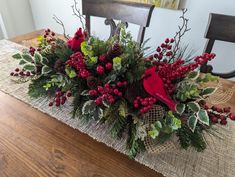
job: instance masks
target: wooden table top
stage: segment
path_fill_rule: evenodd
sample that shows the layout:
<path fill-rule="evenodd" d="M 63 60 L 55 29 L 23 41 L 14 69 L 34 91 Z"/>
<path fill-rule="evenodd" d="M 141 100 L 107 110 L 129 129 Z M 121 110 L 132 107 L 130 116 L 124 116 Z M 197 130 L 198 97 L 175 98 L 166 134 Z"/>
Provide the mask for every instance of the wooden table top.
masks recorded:
<path fill-rule="evenodd" d="M 91 138 L 89 136 L 71 128 L 57 120 L 4 93 L 0 91 L 0 110 L 1 114 L 0 119 L 0 177 L 162 177 L 162 175 L 130 159 L 126 156 L 117 152 L 103 144 L 97 142 Z M 22 41 L 34 39 L 44 31 L 40 30 L 25 35 L 19 36 L 10 40 L 17 43 L 22 44 Z"/>
<path fill-rule="evenodd" d="M 0 119 L 0 177 L 46 177 L 50 176 L 67 177 L 163 177 L 160 174 L 130 159 L 126 156 L 117 152 L 103 144 L 95 141 L 87 135 L 81 133 L 77 130 L 75 130 L 43 113 L 16 99 L 0 91 L 0 110 L 1 114 Z M 16 37 L 9 40 L 21 44 L 26 44 L 23 40 L 30 40 L 34 39 L 39 35 L 43 33 L 43 30 L 39 30 L 28 34 Z M 226 105 L 231 107 L 235 113 L 235 94 Z M 235 83 L 231 81 L 222 80 L 224 87 L 231 88 Z"/>

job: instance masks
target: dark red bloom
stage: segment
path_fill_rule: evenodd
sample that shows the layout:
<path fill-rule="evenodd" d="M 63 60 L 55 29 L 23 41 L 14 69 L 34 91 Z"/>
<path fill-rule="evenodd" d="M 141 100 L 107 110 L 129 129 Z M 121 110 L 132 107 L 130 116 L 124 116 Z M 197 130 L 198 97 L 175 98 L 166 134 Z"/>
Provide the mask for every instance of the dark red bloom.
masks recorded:
<path fill-rule="evenodd" d="M 75 34 L 74 37 L 67 41 L 67 44 L 69 47 L 70 48 L 75 52 L 80 51 L 81 47 L 81 44 L 84 40 L 85 42 L 86 35 L 87 34 L 82 31 L 82 28 L 79 28 Z"/>

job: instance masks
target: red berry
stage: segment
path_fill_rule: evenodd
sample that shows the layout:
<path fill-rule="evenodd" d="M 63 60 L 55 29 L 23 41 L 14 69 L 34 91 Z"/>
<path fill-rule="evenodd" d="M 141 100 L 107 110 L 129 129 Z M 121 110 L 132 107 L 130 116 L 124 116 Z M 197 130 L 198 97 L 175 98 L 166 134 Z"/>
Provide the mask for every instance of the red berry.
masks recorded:
<path fill-rule="evenodd" d="M 90 96 L 96 96 L 97 95 L 97 91 L 95 90 L 90 90 L 89 93 Z"/>
<path fill-rule="evenodd" d="M 105 70 L 103 66 L 99 65 L 98 67 L 97 65 L 96 72 L 97 70 L 97 74 L 102 75 L 104 74 Z"/>
<path fill-rule="evenodd" d="M 10 75 L 13 76 L 14 76 L 14 72 L 11 72 Z"/>
<path fill-rule="evenodd" d="M 99 56 L 99 61 L 104 62 L 106 61 L 106 56 L 103 54 Z"/>
<path fill-rule="evenodd" d="M 65 103 L 65 101 L 63 99 L 61 102 L 61 105 L 64 105 Z"/>
<path fill-rule="evenodd" d="M 16 76 L 16 77 L 20 75 L 17 73 L 15 73 L 14 76 Z"/>
<path fill-rule="evenodd" d="M 119 94 L 119 90 L 118 89 L 114 89 L 114 91 L 113 91 L 115 95 L 118 95 Z"/>
<path fill-rule="evenodd" d="M 97 106 L 101 105 L 103 100 L 102 99 L 101 97 L 100 97 L 96 99 L 95 102 Z"/>
<path fill-rule="evenodd" d="M 16 67 L 15 72 L 19 72 L 19 68 L 17 68 Z"/>
<path fill-rule="evenodd" d="M 134 107 L 137 108 L 140 106 L 138 104 L 134 104 Z"/>
<path fill-rule="evenodd" d="M 27 71 L 26 74 L 26 76 L 30 76 L 31 75 L 29 71 Z"/>
<path fill-rule="evenodd" d="M 227 123 L 227 120 L 224 120 L 220 121 L 220 124 L 223 125 L 227 125 L 228 121 Z"/>
<path fill-rule="evenodd" d="M 214 123 L 218 123 L 218 118 L 214 116 L 211 118 L 212 123 L 213 122 Z"/>
<path fill-rule="evenodd" d="M 119 92 L 118 95 L 120 97 L 124 96 L 123 95 L 122 92 Z"/>
<path fill-rule="evenodd" d="M 105 66 L 106 69 L 108 70 L 112 70 L 113 66 L 112 63 L 107 63 Z"/>
<path fill-rule="evenodd" d="M 172 38 L 170 42 L 173 43 L 175 42 L 175 39 Z"/>
<path fill-rule="evenodd" d="M 50 102 L 49 105 L 49 107 L 52 107 L 53 106 L 53 102 Z"/>
<path fill-rule="evenodd" d="M 50 34 L 53 36 L 55 36 L 55 33 L 53 32 Z"/>
<path fill-rule="evenodd" d="M 170 41 L 168 37 L 165 41 L 165 43 L 169 43 Z"/>
<path fill-rule="evenodd" d="M 229 113 L 231 111 L 231 107 L 226 107 L 225 109 L 224 107 L 224 112 L 227 113 Z"/>
<path fill-rule="evenodd" d="M 156 50 L 158 53 L 161 52 L 161 48 L 159 46 Z"/>
<path fill-rule="evenodd" d="M 120 82 L 117 82 L 117 86 L 120 87 L 122 87 L 122 82 L 118 81 Z"/>
<path fill-rule="evenodd" d="M 103 87 L 99 86 L 98 87 L 98 90 L 101 94 L 104 90 Z"/>
<path fill-rule="evenodd" d="M 67 91 L 67 97 L 71 97 L 72 95 L 73 94 L 69 91 L 68 93 Z"/>
<path fill-rule="evenodd" d="M 128 84 L 128 82 L 126 81 L 124 81 L 123 84 L 126 88 Z"/>
<path fill-rule="evenodd" d="M 144 106 L 148 106 L 148 102 L 146 101 L 144 101 L 140 103 Z"/>
<path fill-rule="evenodd" d="M 231 120 L 235 120 L 235 114 L 230 114 L 229 117 Z"/>
<path fill-rule="evenodd" d="M 60 102 L 57 102 L 56 105 L 56 107 L 59 107 L 60 106 Z"/>
<path fill-rule="evenodd" d="M 104 87 L 106 88 L 110 88 L 110 84 L 105 84 Z"/>

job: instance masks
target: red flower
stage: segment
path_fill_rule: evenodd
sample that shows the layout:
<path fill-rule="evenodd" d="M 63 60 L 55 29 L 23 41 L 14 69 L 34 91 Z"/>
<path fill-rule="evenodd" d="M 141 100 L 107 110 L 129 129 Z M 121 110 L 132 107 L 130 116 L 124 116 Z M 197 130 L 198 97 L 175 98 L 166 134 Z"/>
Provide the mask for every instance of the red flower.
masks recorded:
<path fill-rule="evenodd" d="M 85 42 L 86 34 L 85 32 L 82 32 L 82 28 L 79 28 L 75 34 L 74 37 L 67 41 L 67 43 L 68 47 L 72 49 L 74 53 L 75 52 L 80 51 L 81 45 L 81 44 L 84 40 Z"/>

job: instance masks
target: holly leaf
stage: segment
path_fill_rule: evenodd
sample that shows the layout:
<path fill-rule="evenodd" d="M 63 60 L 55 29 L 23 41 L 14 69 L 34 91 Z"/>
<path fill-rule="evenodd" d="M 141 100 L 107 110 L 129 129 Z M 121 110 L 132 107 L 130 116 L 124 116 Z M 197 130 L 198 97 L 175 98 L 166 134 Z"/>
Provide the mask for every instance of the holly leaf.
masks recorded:
<path fill-rule="evenodd" d="M 177 104 L 176 106 L 176 110 L 178 114 L 182 115 L 184 113 L 186 105 L 185 107 L 185 104 L 180 103 L 182 104 Z"/>
<path fill-rule="evenodd" d="M 41 54 L 37 52 L 37 53 L 34 54 L 34 59 L 36 63 L 41 63 L 42 62 L 42 58 L 43 58 Z"/>
<path fill-rule="evenodd" d="M 214 94 L 212 93 L 216 93 L 214 92 L 218 89 L 217 88 L 209 87 L 204 89 L 203 89 L 201 93 L 202 96 L 208 96 Z"/>
<path fill-rule="evenodd" d="M 46 66 L 43 66 L 42 70 L 42 74 L 45 75 L 51 72 L 53 70 L 51 68 L 45 65 Z"/>
<path fill-rule="evenodd" d="M 92 100 L 88 100 L 90 101 L 85 102 L 83 107 L 82 110 L 82 114 L 89 114 L 94 113 L 94 112 L 96 109 L 96 105 L 94 101 Z"/>
<path fill-rule="evenodd" d="M 194 132 L 198 121 L 198 118 L 194 115 L 193 115 L 189 117 L 188 121 L 188 125 L 191 131 Z"/>
<path fill-rule="evenodd" d="M 21 59 L 22 58 L 21 54 L 17 53 L 18 54 L 14 54 L 12 57 L 15 59 Z"/>
<path fill-rule="evenodd" d="M 21 59 L 19 63 L 19 65 L 23 65 L 27 63 L 24 59 Z"/>
<path fill-rule="evenodd" d="M 103 111 L 104 110 L 99 107 L 96 107 L 94 111 L 93 116 L 94 120 L 98 120 L 103 118 L 104 114 Z"/>
<path fill-rule="evenodd" d="M 22 58 L 28 62 L 31 63 L 33 62 L 33 59 L 31 55 L 27 54 L 22 54 Z"/>
<path fill-rule="evenodd" d="M 195 113 L 199 112 L 200 108 L 199 104 L 195 102 L 189 102 L 187 105 L 189 108 L 191 110 Z"/>
<path fill-rule="evenodd" d="M 188 74 L 188 78 L 192 80 L 195 80 L 199 77 L 200 73 L 199 71 L 193 71 Z"/>
<path fill-rule="evenodd" d="M 208 126 L 209 126 L 209 117 L 207 111 L 206 111 L 202 109 L 198 112 L 197 116 L 200 122 Z"/>
<path fill-rule="evenodd" d="M 27 64 L 25 65 L 24 65 L 23 69 L 29 71 L 36 71 L 36 68 L 34 64 Z"/>
<path fill-rule="evenodd" d="M 47 65 L 49 61 L 48 60 L 47 58 L 43 57 L 41 58 L 41 62 L 43 65 Z"/>

